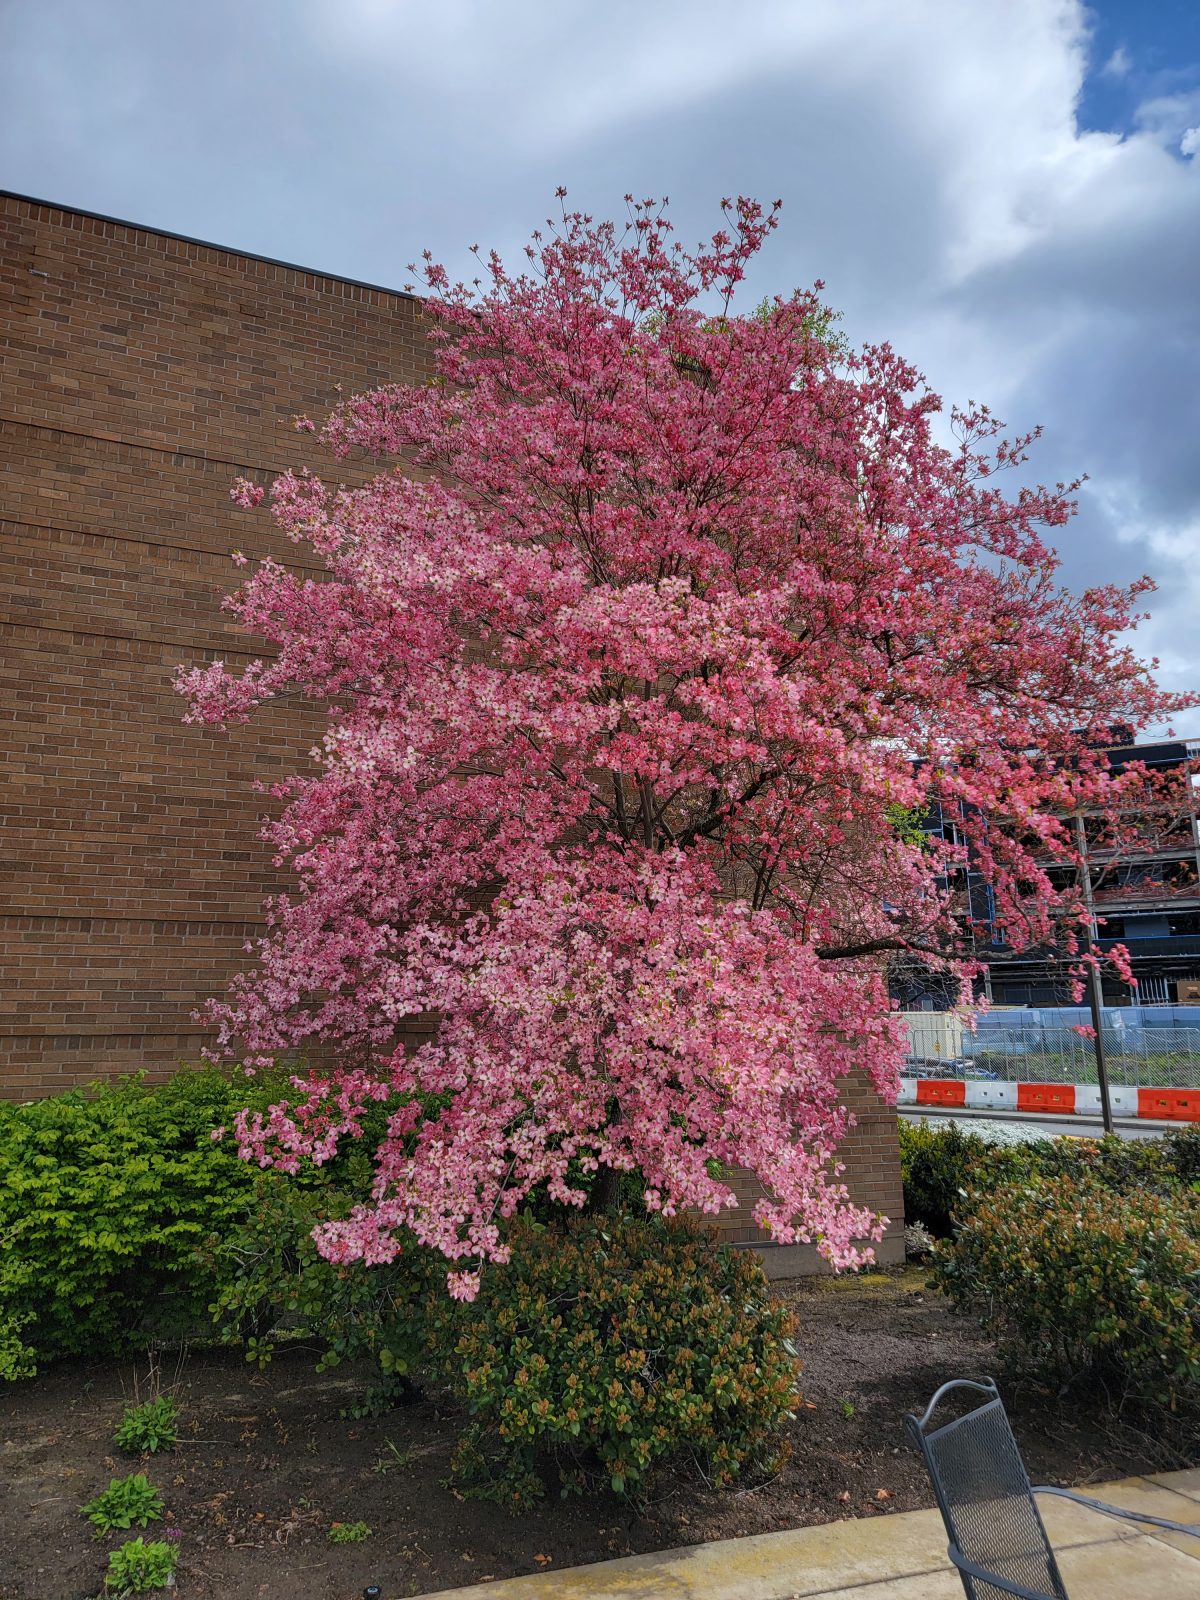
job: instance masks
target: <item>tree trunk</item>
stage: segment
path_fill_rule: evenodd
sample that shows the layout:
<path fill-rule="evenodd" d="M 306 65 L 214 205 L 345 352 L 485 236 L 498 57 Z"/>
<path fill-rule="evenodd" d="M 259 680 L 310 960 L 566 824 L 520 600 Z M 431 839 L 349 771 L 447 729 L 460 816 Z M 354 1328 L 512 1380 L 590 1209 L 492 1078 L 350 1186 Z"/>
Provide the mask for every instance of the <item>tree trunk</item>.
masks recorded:
<path fill-rule="evenodd" d="M 618 1208 L 623 1175 L 618 1169 L 607 1166 L 600 1166 L 590 1193 L 588 1209 L 590 1213 L 600 1215 L 614 1213 Z"/>

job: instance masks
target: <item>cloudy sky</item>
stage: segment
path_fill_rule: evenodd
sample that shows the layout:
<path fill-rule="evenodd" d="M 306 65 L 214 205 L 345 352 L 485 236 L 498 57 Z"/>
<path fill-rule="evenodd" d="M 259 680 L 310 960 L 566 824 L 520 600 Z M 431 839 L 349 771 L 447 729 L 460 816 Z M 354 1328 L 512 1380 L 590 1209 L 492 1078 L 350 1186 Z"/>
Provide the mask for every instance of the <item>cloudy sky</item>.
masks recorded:
<path fill-rule="evenodd" d="M 1045 425 L 1037 475 L 1051 481 L 1088 473 L 1078 521 L 1058 539 L 1070 583 L 1154 574 L 1161 587 L 1140 643 L 1171 687 L 1200 688 L 1200 3 L 1186 0 L 744 0 L 737 6 L 702 0 L 171 0 L 0 0 L 0 186 L 391 286 L 407 282 L 406 264 L 426 246 L 455 269 L 474 240 L 515 256 L 561 182 L 587 210 L 619 214 L 623 192 L 669 197 L 684 238 L 711 231 L 723 193 L 784 198 L 783 221 L 748 286 L 755 296 L 823 279 L 853 339 L 890 338 L 949 400 L 983 399 L 1014 426 Z M 1200 711 L 1176 725 L 1200 735 Z"/>

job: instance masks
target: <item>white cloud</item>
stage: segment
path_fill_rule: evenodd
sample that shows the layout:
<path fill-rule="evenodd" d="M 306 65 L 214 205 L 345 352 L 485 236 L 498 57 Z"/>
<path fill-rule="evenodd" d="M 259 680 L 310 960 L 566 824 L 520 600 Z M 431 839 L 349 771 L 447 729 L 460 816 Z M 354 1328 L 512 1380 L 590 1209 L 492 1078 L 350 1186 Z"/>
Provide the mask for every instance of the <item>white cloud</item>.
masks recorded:
<path fill-rule="evenodd" d="M 1138 126 L 1157 140 L 1165 147 L 1174 150 L 1200 120 L 1200 89 L 1153 97 L 1143 102 L 1137 109 L 1136 118 Z"/>
<path fill-rule="evenodd" d="M 215 0 L 189 10 L 130 0 L 101 17 L 85 0 L 47 0 L 9 13 L 0 76 L 0 132 L 11 186 L 380 282 L 404 283 L 406 263 L 426 245 L 461 272 L 473 239 L 515 256 L 561 181 L 578 203 L 601 214 L 619 211 L 623 191 L 669 196 L 685 239 L 710 231 L 722 193 L 784 197 L 783 223 L 747 286 L 752 295 L 824 278 L 852 336 L 892 339 L 948 398 L 989 400 L 1017 427 L 1047 426 L 1035 465 L 1049 480 L 1089 473 L 1078 522 L 1061 536 L 1066 574 L 1076 583 L 1155 572 L 1163 585 L 1147 640 L 1175 684 L 1200 681 L 1200 465 L 1192 448 L 1200 430 L 1200 299 L 1194 289 L 1200 237 L 1200 96 L 1177 92 L 1147 101 L 1129 133 L 1080 131 L 1075 114 L 1089 69 L 1089 18 L 1081 0 L 1007 0 L 1003 6 L 963 5 L 960 0 L 760 0 L 737 9 L 709 0 L 359 0 Z M 1128 77 L 1129 53 L 1119 49 L 1096 71 Z"/>
<path fill-rule="evenodd" d="M 1124 79 L 1129 73 L 1132 66 L 1132 59 L 1123 44 L 1116 48 L 1105 62 L 1100 70 L 1102 76 L 1118 79 Z"/>

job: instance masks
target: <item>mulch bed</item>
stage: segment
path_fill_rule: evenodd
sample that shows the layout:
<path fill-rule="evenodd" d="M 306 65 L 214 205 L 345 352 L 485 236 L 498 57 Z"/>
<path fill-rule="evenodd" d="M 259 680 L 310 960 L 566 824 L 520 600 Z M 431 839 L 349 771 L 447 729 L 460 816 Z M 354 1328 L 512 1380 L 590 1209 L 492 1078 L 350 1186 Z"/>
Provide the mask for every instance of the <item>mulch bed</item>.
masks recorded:
<path fill-rule="evenodd" d="M 995 1351 L 910 1269 L 855 1278 L 803 1280 L 779 1288 L 799 1313 L 805 1401 L 792 1428 L 792 1457 L 776 1480 L 719 1493 L 694 1480 L 663 1479 L 656 1499 L 639 1514 L 606 1495 L 562 1501 L 555 1495 L 524 1517 L 459 1497 L 445 1485 L 455 1422 L 426 1400 L 366 1421 L 341 1417 L 359 1389 L 355 1373 L 314 1375 L 312 1354 L 293 1350 L 260 1373 L 231 1352 L 192 1351 L 174 1383 L 184 1434 L 175 1452 L 143 1462 L 180 1530 L 179 1600 L 246 1600 L 285 1595 L 294 1600 L 353 1600 L 369 1582 L 381 1584 L 384 1600 L 625 1554 L 850 1517 L 883 1517 L 932 1503 L 924 1473 L 901 1439 L 901 1418 L 948 1376 L 993 1372 L 1000 1380 L 1033 1478 L 1079 1484 L 1189 1464 L 1147 1435 L 1116 1425 L 1085 1403 L 1064 1402 L 999 1371 Z M 80 1600 L 99 1591 L 109 1541 L 95 1541 L 77 1507 L 137 1463 L 114 1452 L 110 1436 L 136 1380 L 133 1363 L 58 1366 L 36 1381 L 7 1387 L 0 1416 L 0 1600 Z M 373 1530 L 361 1544 L 330 1545 L 330 1524 L 362 1520 Z M 166 1355 L 163 1381 L 176 1377 Z"/>

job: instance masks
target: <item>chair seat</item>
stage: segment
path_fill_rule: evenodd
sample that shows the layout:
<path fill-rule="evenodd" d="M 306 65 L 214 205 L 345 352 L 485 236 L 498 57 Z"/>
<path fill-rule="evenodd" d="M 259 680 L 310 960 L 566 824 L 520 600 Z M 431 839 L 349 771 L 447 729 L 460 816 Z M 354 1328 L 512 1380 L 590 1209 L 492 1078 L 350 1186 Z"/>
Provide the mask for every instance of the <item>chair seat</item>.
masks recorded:
<path fill-rule="evenodd" d="M 997 1387 L 992 1379 L 955 1379 L 939 1387 L 921 1417 L 906 1415 L 905 1423 L 909 1436 L 925 1461 L 949 1539 L 948 1555 L 958 1571 L 968 1600 L 1070 1600 L 1034 1497 L 1041 1492 L 1061 1496 L 1106 1515 L 1200 1537 L 1200 1528 L 1106 1504 L 1066 1489 L 1031 1485 Z M 961 1400 L 967 1392 L 985 1397 L 971 1409 L 933 1428 L 933 1415 L 952 1396 Z"/>

